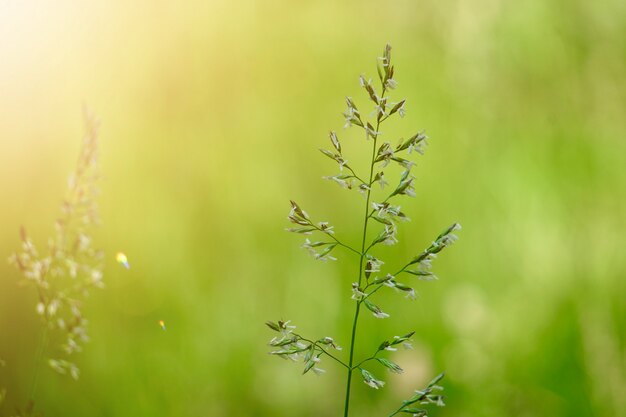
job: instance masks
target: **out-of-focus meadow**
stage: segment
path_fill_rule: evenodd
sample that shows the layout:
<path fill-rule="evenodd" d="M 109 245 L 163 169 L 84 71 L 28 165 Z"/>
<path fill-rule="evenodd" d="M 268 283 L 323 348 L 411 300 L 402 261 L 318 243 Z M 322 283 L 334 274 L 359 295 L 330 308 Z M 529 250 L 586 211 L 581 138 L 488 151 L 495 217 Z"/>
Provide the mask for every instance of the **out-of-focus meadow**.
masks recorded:
<path fill-rule="evenodd" d="M 417 198 L 402 203 L 412 222 L 401 228 L 398 249 L 381 253 L 386 262 L 395 266 L 424 247 L 442 228 L 457 220 L 464 225 L 458 244 L 441 256 L 434 268 L 441 280 L 419 285 L 417 302 L 383 297 L 392 319 L 363 318 L 357 356 L 386 337 L 416 328 L 415 350 L 396 353 L 408 372 L 389 378 L 384 390 L 374 391 L 358 381 L 354 389 L 354 415 L 382 416 L 438 372 L 446 370 L 447 407 L 435 410 L 435 416 L 626 416 L 626 5 L 623 1 L 541 0 L 506 2 L 501 0 L 455 1 L 240 1 L 24 2 L 0 0 L 0 258 L 6 258 L 20 246 L 19 227 L 23 225 L 41 246 L 50 234 L 82 137 L 81 105 L 85 103 L 101 118 L 101 224 L 94 241 L 106 251 L 105 289 L 92 294 L 85 306 L 91 339 L 78 359 L 82 374 L 78 383 L 44 369 L 35 400 L 46 416 L 333 416 L 342 408 L 344 375 L 328 363 L 326 376 L 300 375 L 301 368 L 268 356 L 266 319 L 290 318 L 304 334 L 332 337 L 347 346 L 353 310 L 349 299 L 356 266 L 344 252 L 337 263 L 317 263 L 299 248 L 302 239 L 284 232 L 291 197 L 318 219 L 328 219 L 348 242 L 358 241 L 362 198 L 320 178 L 336 172 L 336 166 L 316 150 L 327 145 L 327 130 L 336 129 L 352 149 L 369 149 L 361 135 L 341 129 L 345 95 L 366 103 L 357 75 L 375 76 L 376 59 L 386 42 L 391 42 L 399 85 L 395 97 L 407 97 L 407 116 L 384 132 L 391 139 L 425 128 L 432 139 L 417 167 Z M 4 415 L 27 401 L 39 329 L 33 288 L 18 286 L 19 272 L 0 262 L 0 359 L 0 386 L 8 389 Z M 116 251 L 128 254 L 130 271 L 115 263 Z"/>

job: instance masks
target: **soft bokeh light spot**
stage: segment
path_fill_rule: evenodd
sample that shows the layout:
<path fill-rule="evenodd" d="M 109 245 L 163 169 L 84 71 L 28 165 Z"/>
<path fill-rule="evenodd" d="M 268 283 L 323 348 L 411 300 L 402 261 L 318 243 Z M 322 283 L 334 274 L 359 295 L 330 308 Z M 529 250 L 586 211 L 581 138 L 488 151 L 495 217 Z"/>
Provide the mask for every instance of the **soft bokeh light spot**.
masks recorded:
<path fill-rule="evenodd" d="M 130 269 L 130 264 L 129 264 L 127 256 L 123 253 L 122 252 L 118 252 L 116 255 L 116 260 L 119 264 L 124 266 L 126 269 Z"/>

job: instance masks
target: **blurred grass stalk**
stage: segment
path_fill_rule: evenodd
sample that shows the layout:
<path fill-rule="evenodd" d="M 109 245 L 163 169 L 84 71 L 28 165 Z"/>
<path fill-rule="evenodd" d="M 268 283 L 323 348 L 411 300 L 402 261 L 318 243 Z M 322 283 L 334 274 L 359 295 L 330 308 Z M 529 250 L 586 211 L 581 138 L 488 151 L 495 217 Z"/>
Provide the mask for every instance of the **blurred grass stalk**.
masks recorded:
<path fill-rule="evenodd" d="M 51 368 L 60 374 L 69 375 L 76 381 L 79 377 L 79 367 L 71 359 L 74 354 L 82 351 L 82 344 L 88 341 L 86 330 L 87 322 L 82 313 L 84 300 L 93 288 L 103 288 L 102 273 L 103 252 L 93 247 L 92 228 L 100 222 L 96 198 L 99 192 L 96 183 L 99 178 L 98 155 L 98 120 L 84 107 L 85 133 L 76 168 L 69 179 L 67 192 L 62 205 L 62 215 L 55 223 L 55 235 L 47 241 L 47 255 L 41 254 L 22 226 L 20 233 L 22 245 L 21 251 L 13 254 L 9 260 L 22 274 L 22 283 L 35 288 L 38 299 L 35 310 L 41 321 L 40 333 L 36 350 L 33 374 L 30 386 L 28 404 L 24 412 L 28 414 L 34 410 L 34 403 L 43 360 L 48 354 L 50 337 L 60 338 L 64 341 L 53 353 L 54 357 L 63 356 L 59 359 L 50 358 L 47 362 Z"/>

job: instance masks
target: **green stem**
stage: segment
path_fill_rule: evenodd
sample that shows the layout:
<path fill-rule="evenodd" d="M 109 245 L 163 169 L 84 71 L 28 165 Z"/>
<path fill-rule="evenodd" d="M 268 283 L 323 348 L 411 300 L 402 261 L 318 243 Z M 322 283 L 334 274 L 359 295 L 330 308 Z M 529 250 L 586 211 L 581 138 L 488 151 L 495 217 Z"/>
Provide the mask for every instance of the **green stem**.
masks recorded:
<path fill-rule="evenodd" d="M 46 321 L 43 328 L 40 333 L 35 359 L 35 367 L 32 382 L 31 380 L 30 399 L 34 400 L 35 395 L 42 361 L 47 346 L 48 332 L 48 325 Z"/>
<path fill-rule="evenodd" d="M 355 314 L 352 329 L 350 350 L 347 381 L 346 386 L 346 390 L 344 412 L 344 417 L 348 417 L 350 396 L 351 382 L 353 367 L 352 368 L 355 341 L 357 324 L 359 313 L 360 307 L 360 303 L 357 303 L 356 306 Z"/>
<path fill-rule="evenodd" d="M 361 303 L 357 300 L 352 328 L 351 337 L 347 378 L 344 411 L 344 417 L 348 417 L 349 413 L 349 408 L 351 388 L 351 382 L 353 369 L 354 350 L 357 326 Z M 363 232 L 360 258 L 358 284 L 360 288 L 363 276 L 363 265 L 366 254 L 365 248 L 365 244 L 367 236 L 367 228 L 370 216 L 369 215 L 369 210 L 371 191 L 371 187 L 369 187 L 367 192 L 363 225 Z M 372 155 L 370 165 L 370 171 L 369 184 L 372 183 L 376 154 L 376 148 L 378 133 L 377 133 L 373 140 Z M 376 132 L 378 132 L 380 125 L 380 121 L 377 121 Z M 384 98 L 385 90 L 383 86 L 382 95 Z"/>

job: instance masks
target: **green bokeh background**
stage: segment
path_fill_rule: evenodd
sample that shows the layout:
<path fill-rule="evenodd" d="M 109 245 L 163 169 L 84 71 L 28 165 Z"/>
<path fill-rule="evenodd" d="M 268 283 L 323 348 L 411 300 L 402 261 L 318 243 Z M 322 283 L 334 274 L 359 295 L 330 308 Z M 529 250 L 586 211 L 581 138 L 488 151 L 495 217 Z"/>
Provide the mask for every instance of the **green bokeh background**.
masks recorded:
<path fill-rule="evenodd" d="M 389 384 L 377 392 L 359 382 L 354 385 L 354 415 L 380 416 L 444 369 L 448 407 L 435 410 L 435 416 L 626 416 L 626 237 L 626 3 L 615 0 L 445 1 L 215 1 L 53 2 L 0 2 L 0 259 L 19 248 L 19 225 L 25 225 L 38 244 L 47 240 L 80 145 L 83 101 L 101 118 L 102 223 L 95 240 L 107 252 L 106 289 L 93 294 L 85 305 L 92 339 L 78 360 L 82 375 L 77 383 L 44 369 L 36 397 L 37 407 L 49 416 L 335 416 L 342 409 L 344 374 L 327 362 L 325 376 L 302 375 L 299 366 L 267 356 L 270 331 L 262 325 L 266 319 L 289 318 L 311 337 L 330 335 L 347 346 L 353 306 L 349 299 L 356 268 L 351 254 L 339 252 L 338 263 L 319 264 L 299 248 L 300 238 L 284 232 L 290 198 L 297 200 L 315 219 L 330 221 L 345 241 L 358 242 L 363 199 L 319 178 L 337 170 L 316 148 L 327 145 L 327 131 L 335 128 L 357 163 L 369 152 L 368 144 L 355 130 L 342 131 L 343 96 L 352 96 L 365 106 L 357 75 L 375 76 L 375 61 L 386 41 L 392 43 L 399 87 L 392 97 L 407 97 L 407 118 L 389 124 L 383 133 L 391 141 L 425 127 L 432 140 L 416 169 L 418 198 L 401 202 L 412 221 L 401 228 L 399 245 L 378 252 L 391 268 L 414 254 L 454 220 L 464 225 L 460 241 L 436 261 L 439 282 L 418 284 L 419 298 L 413 303 L 391 293 L 377 299 L 393 317 L 382 322 L 364 314 L 356 355 L 365 355 L 384 338 L 416 328 L 415 350 L 394 355 L 408 372 L 399 377 L 374 368 Z M 19 272 L 0 262 L 0 355 L 8 364 L 0 370 L 0 384 L 9 392 L 2 416 L 26 402 L 39 328 L 32 288 L 18 286 Z M 115 264 L 114 253 L 123 250 L 133 266 L 128 271 Z M 157 324 L 162 318 L 168 327 L 164 333 Z"/>

